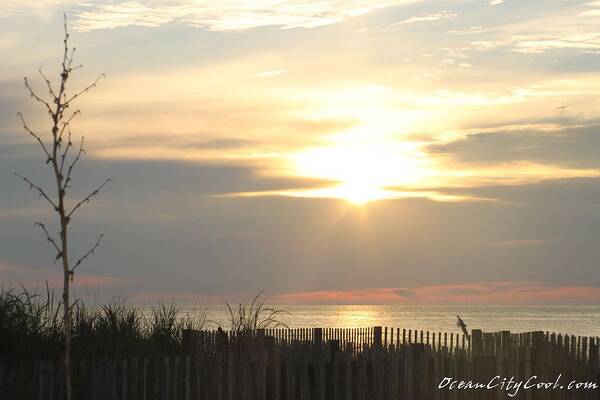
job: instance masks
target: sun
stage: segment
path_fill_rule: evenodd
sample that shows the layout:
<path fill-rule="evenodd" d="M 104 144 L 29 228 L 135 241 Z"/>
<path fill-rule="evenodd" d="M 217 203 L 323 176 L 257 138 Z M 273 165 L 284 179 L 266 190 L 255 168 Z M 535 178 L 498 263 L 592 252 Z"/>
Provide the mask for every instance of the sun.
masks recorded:
<path fill-rule="evenodd" d="M 324 197 L 344 199 L 355 205 L 364 205 L 374 201 L 398 197 L 399 193 L 389 188 L 396 186 L 408 186 L 417 184 L 423 181 L 428 174 L 427 161 L 423 160 L 416 148 L 410 144 L 399 141 L 339 143 L 302 152 L 293 157 L 294 167 L 297 174 L 337 182 L 328 187 L 310 190 L 308 194 L 312 197 Z"/>
<path fill-rule="evenodd" d="M 356 205 L 363 205 L 370 202 L 383 199 L 390 196 L 383 190 L 368 183 L 358 182 L 346 182 L 337 187 L 333 188 L 332 193 L 337 192 L 338 196 L 337 197 L 343 198 Z"/>

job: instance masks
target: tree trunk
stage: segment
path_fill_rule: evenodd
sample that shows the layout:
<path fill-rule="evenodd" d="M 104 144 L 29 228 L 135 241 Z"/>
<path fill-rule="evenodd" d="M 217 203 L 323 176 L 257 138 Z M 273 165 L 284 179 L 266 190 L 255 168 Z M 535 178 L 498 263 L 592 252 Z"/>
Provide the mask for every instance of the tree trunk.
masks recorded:
<path fill-rule="evenodd" d="M 65 367 L 65 396 L 67 400 L 71 400 L 72 396 L 71 371 L 71 320 L 70 297 L 70 272 L 67 253 L 67 234 L 66 217 L 61 214 L 61 228 L 64 236 L 62 242 L 62 255 L 64 275 L 63 286 L 63 319 L 65 342 L 64 367 Z"/>

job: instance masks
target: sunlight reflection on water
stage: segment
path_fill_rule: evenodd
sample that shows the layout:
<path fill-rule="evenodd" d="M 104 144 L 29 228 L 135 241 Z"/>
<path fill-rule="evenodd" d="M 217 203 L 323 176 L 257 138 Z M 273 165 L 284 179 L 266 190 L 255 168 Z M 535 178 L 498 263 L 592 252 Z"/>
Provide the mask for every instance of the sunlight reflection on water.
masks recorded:
<path fill-rule="evenodd" d="M 436 332 L 459 333 L 459 329 L 456 325 L 456 315 L 460 315 L 470 328 L 477 328 L 487 331 L 509 330 L 515 332 L 538 330 L 589 336 L 600 336 L 600 306 L 527 306 L 523 307 L 501 306 L 422 306 L 388 305 L 277 305 L 293 314 L 280 319 L 292 328 L 300 327 L 347 328 L 378 326 L 424 330 Z M 208 327 L 227 326 L 229 317 L 225 307 L 212 305 L 208 307 L 207 318 L 213 322 Z M 194 307 L 184 307 L 184 312 L 194 312 Z"/>

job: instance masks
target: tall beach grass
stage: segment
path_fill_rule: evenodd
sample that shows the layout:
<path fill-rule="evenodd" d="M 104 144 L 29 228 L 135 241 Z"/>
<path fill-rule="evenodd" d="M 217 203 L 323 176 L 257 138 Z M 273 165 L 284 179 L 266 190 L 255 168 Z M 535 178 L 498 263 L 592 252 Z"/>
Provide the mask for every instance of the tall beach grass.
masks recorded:
<path fill-rule="evenodd" d="M 185 329 L 200 330 L 209 328 L 216 329 L 217 324 L 207 319 L 207 307 L 199 306 L 191 314 L 172 302 L 164 302 L 152 307 L 144 307 L 128 304 L 124 298 L 118 297 L 107 303 L 88 305 L 79 300 L 72 307 L 72 338 L 73 354 L 75 358 L 89 358 L 154 354 L 176 354 L 182 350 L 183 333 Z M 63 347 L 62 312 L 63 304 L 48 286 L 43 293 L 32 292 L 23 287 L 17 288 L 0 288 L 0 361 L 9 361 L 26 357 L 54 359 L 61 357 Z M 226 303 L 230 315 L 229 326 L 223 327 L 236 335 L 248 335 L 261 328 L 288 327 L 277 318 L 288 312 L 266 307 L 260 293 L 250 303 L 231 306 Z"/>

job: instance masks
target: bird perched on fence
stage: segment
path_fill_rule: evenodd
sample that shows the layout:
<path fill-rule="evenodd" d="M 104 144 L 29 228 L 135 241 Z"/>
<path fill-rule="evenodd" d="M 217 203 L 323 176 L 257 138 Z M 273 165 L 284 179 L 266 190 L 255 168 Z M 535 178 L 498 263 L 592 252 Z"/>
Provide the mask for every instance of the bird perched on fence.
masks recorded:
<path fill-rule="evenodd" d="M 468 332 L 466 323 L 457 315 L 457 326 L 461 328 L 463 333 L 467 338 L 469 341 L 470 339 Z"/>

